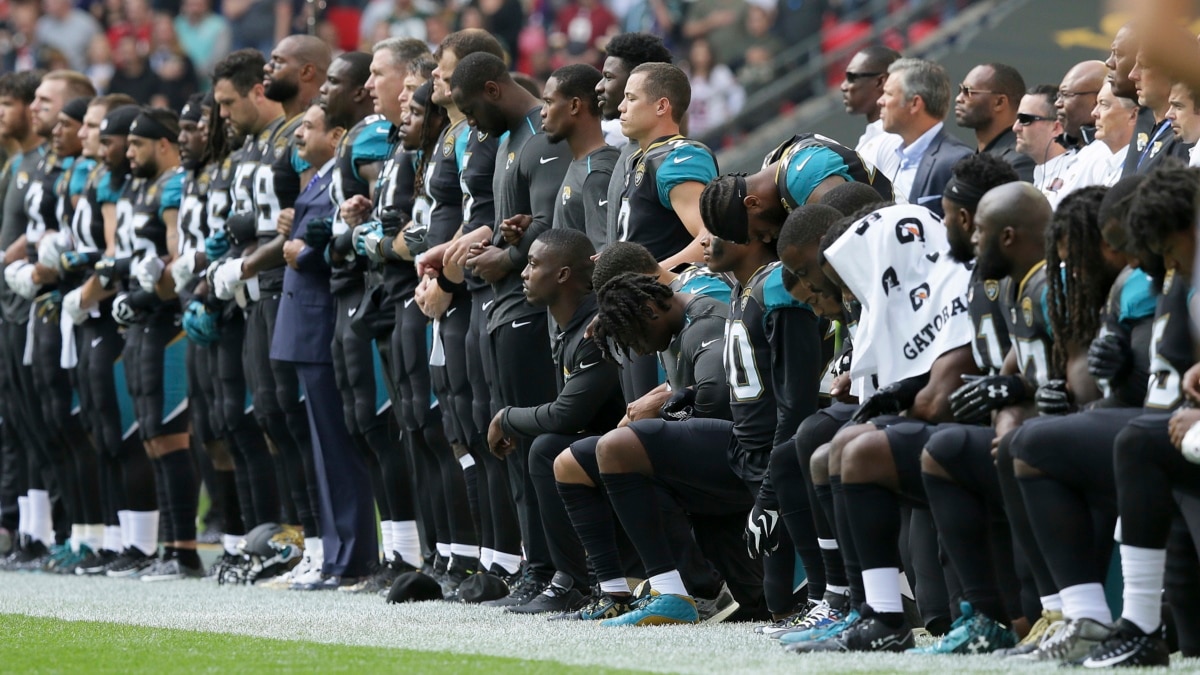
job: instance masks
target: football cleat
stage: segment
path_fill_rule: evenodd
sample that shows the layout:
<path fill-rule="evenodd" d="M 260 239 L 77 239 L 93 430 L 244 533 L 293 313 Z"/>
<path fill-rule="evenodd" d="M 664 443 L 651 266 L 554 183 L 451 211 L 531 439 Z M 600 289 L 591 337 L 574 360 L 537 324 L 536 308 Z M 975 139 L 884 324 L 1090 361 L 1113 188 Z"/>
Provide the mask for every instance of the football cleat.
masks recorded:
<path fill-rule="evenodd" d="M 860 614 L 860 618 L 838 634 L 811 641 L 795 643 L 789 647 L 789 651 L 800 652 L 858 652 L 862 651 L 885 652 L 900 652 L 914 647 L 914 635 L 908 624 L 902 618 L 899 627 L 890 626 L 868 606 L 864 605 L 864 609 Z"/>
<path fill-rule="evenodd" d="M 106 549 L 102 549 L 94 552 L 87 558 L 81 561 L 75 568 L 74 573 L 79 576 L 86 576 L 102 574 L 105 572 L 106 566 L 116 559 L 118 553 Z"/>
<path fill-rule="evenodd" d="M 1106 640 L 1094 647 L 1080 665 L 1086 668 L 1139 667 L 1148 666 L 1169 666 L 1169 650 L 1167 644 L 1158 633 L 1148 635 L 1133 623 L 1123 618 L 1117 622 Z"/>
<path fill-rule="evenodd" d="M 1061 611 L 1043 609 L 1040 617 L 1031 627 L 1029 632 L 1014 647 L 994 652 L 994 656 L 1005 658 L 1029 653 L 1035 650 L 1042 641 L 1054 633 L 1065 624 L 1064 618 Z"/>
<path fill-rule="evenodd" d="M 976 612 L 969 602 L 964 601 L 960 603 L 961 615 L 953 624 L 950 631 L 936 643 L 927 647 L 910 649 L 908 653 L 921 654 L 977 654 L 988 653 L 1014 646 L 1017 640 L 1015 634 L 1011 629 L 981 613 Z"/>
<path fill-rule="evenodd" d="M 479 572 L 480 564 L 478 558 L 452 555 L 445 574 L 438 580 L 445 600 L 457 601 L 457 594 L 459 585 L 470 576 Z"/>
<path fill-rule="evenodd" d="M 641 626 L 687 624 L 698 624 L 700 619 L 694 599 L 689 596 L 662 594 L 652 590 L 649 596 L 639 601 L 632 611 L 617 617 L 602 620 L 599 625 L 608 627 L 621 626 Z"/>
<path fill-rule="evenodd" d="M 754 633 L 776 638 L 779 634 L 786 632 L 798 626 L 812 609 L 816 607 L 819 603 L 810 599 L 806 601 L 805 606 L 800 610 L 783 618 L 768 624 L 755 626 Z"/>
<path fill-rule="evenodd" d="M 169 559 L 159 561 L 141 573 L 138 577 L 145 582 L 152 582 L 169 581 L 192 578 L 198 579 L 203 577 L 205 573 L 201 567 L 195 567 L 185 564 L 179 557 L 173 557 Z"/>
<path fill-rule="evenodd" d="M 801 624 L 792 630 L 782 633 L 777 636 L 781 644 L 789 645 L 823 639 L 831 635 L 836 635 L 858 619 L 858 613 L 854 611 L 847 612 L 830 601 L 828 595 L 805 618 Z"/>
<path fill-rule="evenodd" d="M 734 598 L 728 587 L 727 583 L 723 582 L 716 597 L 711 599 L 696 597 L 694 599 L 698 614 L 700 623 L 719 623 L 728 618 L 740 608 L 740 604 Z"/>
<path fill-rule="evenodd" d="M 105 570 L 105 575 L 111 578 L 126 578 L 135 576 L 152 565 L 158 558 L 157 553 L 147 555 L 135 546 L 129 546 L 119 555 L 112 562 Z"/>
<path fill-rule="evenodd" d="M 508 595 L 503 598 L 480 603 L 485 606 L 496 607 L 507 607 L 518 606 L 529 602 L 545 590 L 547 582 L 536 579 L 529 568 L 525 568 L 520 576 L 515 582 L 509 583 L 510 591 Z"/>
<path fill-rule="evenodd" d="M 552 613 L 559 614 L 577 609 L 585 603 L 585 599 L 578 590 L 557 585 L 552 581 L 543 591 L 527 603 L 506 608 L 507 612 L 519 614 L 543 614 Z M 571 579 L 565 575 L 560 576 L 561 573 L 556 573 L 555 578 L 566 584 L 572 583 Z"/>
<path fill-rule="evenodd" d="M 1097 646 L 1106 640 L 1112 632 L 1112 628 L 1094 620 L 1085 618 L 1069 620 L 1058 630 L 1041 641 L 1036 649 L 1028 653 L 1009 657 L 1012 661 L 1048 662 L 1070 664 L 1083 659 Z"/>
<path fill-rule="evenodd" d="M 632 611 L 631 596 L 616 597 L 607 594 L 596 588 L 581 608 L 575 611 L 567 611 L 555 616 L 550 617 L 549 620 L 569 620 L 596 621 L 618 617 Z"/>

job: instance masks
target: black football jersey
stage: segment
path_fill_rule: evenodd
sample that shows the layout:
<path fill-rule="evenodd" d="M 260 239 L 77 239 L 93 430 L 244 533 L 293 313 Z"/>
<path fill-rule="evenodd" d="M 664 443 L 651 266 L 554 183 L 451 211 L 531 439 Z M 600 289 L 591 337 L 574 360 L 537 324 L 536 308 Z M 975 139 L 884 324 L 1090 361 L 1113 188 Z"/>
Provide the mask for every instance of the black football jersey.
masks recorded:
<path fill-rule="evenodd" d="M 207 171 L 202 170 L 196 171 L 185 171 L 183 186 L 183 194 L 178 216 L 179 248 L 181 256 L 190 255 L 203 250 L 205 240 L 209 234 L 205 206 L 211 178 Z"/>
<path fill-rule="evenodd" d="M 393 150 L 383 166 L 376 191 L 376 203 L 375 218 L 379 219 L 384 208 L 394 207 L 403 214 L 402 221 L 411 220 L 416 201 L 415 186 L 415 154 L 404 150 L 399 141 L 398 128 L 394 126 L 389 136 Z M 394 261 L 382 265 L 386 298 L 386 303 L 389 307 L 399 300 L 412 297 L 419 282 L 414 264 L 410 261 Z M 398 235 L 401 230 L 384 227 L 386 235 Z"/>
<path fill-rule="evenodd" d="M 1052 379 L 1049 359 L 1052 352 L 1052 340 L 1047 307 L 1047 285 L 1045 260 L 1032 267 L 1020 282 L 1010 277 L 1008 281 L 1008 292 L 1004 293 L 1009 334 L 1016 352 L 1019 371 L 1032 386 L 1037 387 Z"/>
<path fill-rule="evenodd" d="M 55 186 L 56 200 L 56 229 L 62 230 L 71 228 L 77 201 L 82 203 L 88 177 L 91 171 L 96 165 L 96 161 L 89 158 L 75 157 L 60 176 Z"/>
<path fill-rule="evenodd" d="M 982 279 L 977 272 L 973 272 L 968 293 L 968 312 L 975 330 L 975 337 L 971 344 L 975 361 L 980 371 L 986 374 L 999 374 L 1011 345 L 1006 314 L 1002 307 L 1001 295 L 1004 284 L 1003 280 Z"/>
<path fill-rule="evenodd" d="M 460 185 L 463 195 L 463 234 L 469 233 L 480 227 L 493 227 L 495 219 L 495 205 L 493 187 L 493 176 L 496 157 L 499 147 L 499 139 L 495 136 L 472 129 L 468 135 L 466 148 L 460 161 Z M 468 289 L 477 290 L 490 286 L 468 270 L 464 273 Z"/>
<path fill-rule="evenodd" d="M 259 160 L 254 177 L 254 196 L 257 239 L 260 246 L 269 243 L 278 236 L 276 227 L 280 212 L 284 209 L 293 207 L 300 190 L 300 176 L 293 163 L 295 152 L 294 135 L 302 120 L 302 115 L 298 115 L 290 120 L 280 117 L 266 128 L 270 131 L 266 146 L 258 148 Z M 281 266 L 261 271 L 258 275 L 259 289 L 265 293 L 278 292 L 282 290 L 285 266 Z"/>
<path fill-rule="evenodd" d="M 163 218 L 164 212 L 181 209 L 184 171 L 181 167 L 177 167 L 152 180 L 146 179 L 139 181 L 134 188 L 132 196 L 132 233 L 134 240 L 133 251 L 166 258 L 170 253 L 167 243 L 167 226 Z"/>
<path fill-rule="evenodd" d="M 681 251 L 695 239 L 669 204 L 669 191 L 682 182 L 693 181 L 707 184 L 717 176 L 717 163 L 712 151 L 702 143 L 679 135 L 656 139 L 643 151 L 634 152 L 623 165 L 614 170 L 622 171 L 624 183 L 617 219 L 617 240 L 630 241 L 644 245 L 656 259 L 661 261 Z"/>
<path fill-rule="evenodd" d="M 354 196 L 370 197 L 370 185 L 360 172 L 362 166 L 372 163 L 383 163 L 390 155 L 393 148 L 389 139 L 391 124 L 380 115 L 370 115 L 359 122 L 344 135 L 336 149 L 330 185 L 330 196 L 333 204 L 338 206 Z M 331 269 L 331 290 L 335 293 L 364 286 L 365 259 L 356 256 Z M 340 207 L 333 216 L 333 234 L 340 235 L 349 228 L 340 215 Z"/>
<path fill-rule="evenodd" d="M 1150 357 L 1150 374 L 1144 408 L 1149 412 L 1173 411 L 1185 401 L 1182 389 L 1182 376 L 1194 362 L 1193 351 L 1189 323 L 1189 301 L 1191 293 L 1190 279 L 1169 270 L 1164 280 L 1162 293 L 1159 298 L 1153 328 Z"/>
<path fill-rule="evenodd" d="M 25 209 L 28 219 L 25 234 L 36 258 L 35 247 L 47 230 L 56 230 L 58 226 L 57 215 L 57 205 L 58 199 L 55 188 L 59 178 L 74 162 L 74 158 L 62 158 L 52 152 L 48 151 L 38 158 L 29 176 L 29 184 L 25 196 Z M 30 161 L 31 156 L 27 155 L 23 164 Z"/>
<path fill-rule="evenodd" d="M 806 202 L 813 187 L 825 178 L 838 175 L 849 181 L 865 183 L 875 189 L 885 201 L 894 201 L 893 187 L 889 179 L 860 157 L 856 151 L 820 134 L 806 133 L 796 135 L 769 153 L 764 161 L 764 168 L 775 165 L 775 183 L 780 195 L 783 208 L 788 212 Z M 822 148 L 834 154 L 817 160 L 820 167 L 820 174 L 815 176 L 805 176 L 805 170 L 821 153 Z"/>
<path fill-rule="evenodd" d="M 82 197 L 76 205 L 71 222 L 71 228 L 75 241 L 76 250 L 82 252 L 104 252 L 107 246 L 102 209 L 104 204 L 115 204 L 123 191 L 127 176 L 113 176 L 105 164 L 95 164 L 88 174 Z"/>
<path fill-rule="evenodd" d="M 1101 311 L 1101 323 L 1100 336 L 1111 334 L 1119 336 L 1125 343 L 1130 345 L 1133 362 L 1127 373 L 1116 379 L 1098 381 L 1105 399 L 1097 405 L 1128 407 L 1138 407 L 1146 398 L 1154 315 L 1156 311 L 1157 295 L 1153 290 L 1150 279 L 1143 270 L 1127 267 L 1118 276 L 1111 287 L 1105 304 Z"/>
<path fill-rule="evenodd" d="M 465 153 L 472 131 L 463 119 L 445 128 L 428 164 L 424 181 L 425 192 L 430 202 L 430 214 L 428 240 L 431 247 L 449 241 L 464 223 L 464 195 L 460 178 L 460 163 Z"/>

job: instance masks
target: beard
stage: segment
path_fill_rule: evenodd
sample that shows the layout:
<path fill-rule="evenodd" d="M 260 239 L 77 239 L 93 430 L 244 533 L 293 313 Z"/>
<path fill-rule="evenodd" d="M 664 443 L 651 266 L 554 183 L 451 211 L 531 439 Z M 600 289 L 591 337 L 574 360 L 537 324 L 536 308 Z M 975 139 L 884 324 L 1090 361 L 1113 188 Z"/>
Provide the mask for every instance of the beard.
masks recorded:
<path fill-rule="evenodd" d="M 130 172 L 134 178 L 152 178 L 158 175 L 158 170 L 156 162 L 152 162 L 140 164 Z"/>
<path fill-rule="evenodd" d="M 977 258 L 976 270 L 981 278 L 998 280 L 1008 276 L 1011 271 L 1011 265 L 1008 261 L 997 255 L 981 250 Z"/>
<path fill-rule="evenodd" d="M 960 228 L 956 227 L 950 227 L 946 231 L 950 257 L 960 263 L 967 263 L 975 258 L 975 253 L 974 248 L 971 244 L 969 236 Z"/>
<path fill-rule="evenodd" d="M 264 94 L 267 99 L 277 102 L 281 102 L 290 100 L 296 97 L 299 93 L 299 88 L 298 83 L 290 81 L 276 79 L 272 79 L 269 85 L 264 90 Z"/>

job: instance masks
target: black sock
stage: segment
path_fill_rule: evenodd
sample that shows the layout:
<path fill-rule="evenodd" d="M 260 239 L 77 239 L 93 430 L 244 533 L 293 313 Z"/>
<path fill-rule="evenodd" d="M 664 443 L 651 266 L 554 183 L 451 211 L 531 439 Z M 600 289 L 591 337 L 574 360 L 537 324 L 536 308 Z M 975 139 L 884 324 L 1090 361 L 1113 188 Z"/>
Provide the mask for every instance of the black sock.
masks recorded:
<path fill-rule="evenodd" d="M 155 502 L 154 510 L 160 511 L 158 541 L 175 541 L 171 530 L 172 522 L 168 516 L 170 500 L 167 492 L 168 488 L 168 482 L 164 472 L 164 465 L 160 457 L 150 461 L 155 477 Z"/>
<path fill-rule="evenodd" d="M 841 487 L 846 505 L 848 523 L 851 529 L 858 560 L 862 570 L 885 568 L 902 568 L 897 544 L 900 532 L 900 511 L 897 497 L 891 490 L 872 483 L 843 483 Z"/>
<path fill-rule="evenodd" d="M 186 548 L 177 548 L 176 555 L 181 564 L 194 568 L 202 568 L 202 562 L 196 549 Z"/>
<path fill-rule="evenodd" d="M 819 538 L 836 540 L 837 536 L 834 524 L 834 502 L 831 484 L 814 484 L 814 493 L 818 501 L 813 506 L 814 525 Z M 848 583 L 844 560 L 840 549 L 820 549 L 825 573 L 826 586 L 830 585 L 846 587 Z"/>
<path fill-rule="evenodd" d="M 1103 583 L 1109 560 L 1107 556 L 1102 562 L 1096 557 L 1092 512 L 1085 498 L 1056 479 L 1049 476 L 1018 477 L 1017 482 L 1027 509 L 1039 515 L 1029 521 L 1043 558 L 1051 572 L 1055 585 L 1059 589 L 1086 583 Z M 1111 524 L 1108 529 L 1111 536 Z"/>
<path fill-rule="evenodd" d="M 922 476 L 931 511 L 939 532 L 942 549 L 949 559 L 962 587 L 963 596 L 977 610 L 987 616 L 999 619 L 1005 616 L 996 580 L 994 560 L 989 546 L 988 513 L 983 501 L 957 483 L 927 473 Z"/>
<path fill-rule="evenodd" d="M 830 486 L 833 499 L 833 510 L 840 551 L 847 577 L 848 585 L 851 592 L 851 606 L 856 607 L 865 602 L 865 590 L 863 584 L 860 565 L 849 519 L 843 487 L 840 476 L 830 476 Z"/>
<path fill-rule="evenodd" d="M 616 531 L 611 508 L 603 492 L 603 488 L 557 482 L 556 486 L 573 526 L 581 541 L 587 554 L 589 565 L 597 578 L 601 580 L 613 580 L 624 576 L 616 540 Z"/>
<path fill-rule="evenodd" d="M 996 457 L 996 466 L 1000 489 L 1003 499 L 1003 506 L 1008 518 L 1015 542 L 1019 545 L 1027 560 L 1036 583 L 1039 596 L 1043 597 L 1056 594 L 1058 590 L 1042 555 L 1033 531 L 1028 513 L 1014 474 L 1013 461 L 1009 444 L 1013 434 L 1010 432 L 1001 440 Z"/>
<path fill-rule="evenodd" d="M 651 477 L 636 473 L 601 474 L 614 510 L 642 559 L 649 577 L 676 568 L 674 558 L 668 546 Z"/>
<path fill-rule="evenodd" d="M 223 534 L 242 535 L 246 533 L 243 526 L 241 503 L 237 481 L 236 471 L 226 471 L 216 470 L 214 474 L 214 489 L 223 505 Z"/>
<path fill-rule="evenodd" d="M 170 520 L 170 541 L 191 541 L 196 539 L 196 516 L 198 500 L 198 484 L 195 466 L 189 453 L 185 448 L 165 454 L 159 459 L 166 484 L 167 507 L 162 517 Z"/>

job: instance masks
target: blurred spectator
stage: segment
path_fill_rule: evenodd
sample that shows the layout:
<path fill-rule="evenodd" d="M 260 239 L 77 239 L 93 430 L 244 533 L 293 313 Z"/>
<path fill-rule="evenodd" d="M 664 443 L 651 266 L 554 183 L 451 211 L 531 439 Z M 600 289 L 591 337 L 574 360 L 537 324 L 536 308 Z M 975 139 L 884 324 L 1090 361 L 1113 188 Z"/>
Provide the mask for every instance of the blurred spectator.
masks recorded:
<path fill-rule="evenodd" d="M 183 0 L 181 14 L 174 19 L 174 28 L 181 46 L 206 84 L 211 71 L 217 62 L 229 53 L 231 40 L 230 27 L 225 18 L 212 12 L 210 0 Z"/>
<path fill-rule="evenodd" d="M 742 60 L 742 65 L 737 73 L 738 81 L 748 96 L 756 93 L 776 78 L 776 69 L 774 61 L 774 56 L 776 52 L 769 48 L 759 45 L 754 45 L 747 50 Z"/>
<path fill-rule="evenodd" d="M 774 12 L 774 29 L 786 46 L 793 47 L 800 45 L 820 33 L 824 17 L 831 4 L 828 0 L 779 0 Z M 840 6 L 862 4 L 843 0 Z M 813 50 L 819 50 L 819 45 L 814 45 Z"/>
<path fill-rule="evenodd" d="M 621 17 L 621 31 L 630 33 L 641 32 L 662 36 L 667 47 L 671 48 L 674 37 L 683 18 L 684 8 L 682 0 L 635 0 L 623 13 L 619 11 L 615 2 L 609 2 L 610 6 L 616 15 Z"/>
<path fill-rule="evenodd" d="M 148 102 L 152 105 L 165 106 L 167 101 L 161 94 L 163 82 L 150 66 L 148 58 L 138 52 L 135 38 L 129 34 L 119 41 L 114 52 L 114 59 L 116 70 L 110 82 L 109 93 L 122 93 L 130 96 L 140 103 Z"/>
<path fill-rule="evenodd" d="M 276 42 L 284 36 L 291 21 L 292 7 L 290 0 L 223 0 L 220 11 L 229 22 L 231 35 L 230 49 L 254 48 L 268 55 Z M 281 31 L 276 29 L 281 25 L 284 35 L 278 35 Z"/>
<path fill-rule="evenodd" d="M 774 19 L 773 12 L 759 5 L 749 4 L 745 13 L 744 27 L 750 41 L 746 51 L 758 48 L 766 49 L 773 58 L 784 50 L 784 45 L 779 38 L 771 32 Z M 726 64 L 736 69 L 740 67 L 747 57 L 744 51 L 732 61 Z"/>
<path fill-rule="evenodd" d="M 430 46 L 432 52 L 436 49 L 450 32 L 454 16 L 452 12 L 443 11 L 431 15 L 426 18 L 426 40 Z"/>
<path fill-rule="evenodd" d="M 716 62 L 728 64 L 741 57 L 753 42 L 745 28 L 745 15 L 747 4 L 744 0 L 694 0 L 687 12 L 687 19 L 683 27 L 683 34 L 689 41 L 705 36 L 713 47 Z"/>
<path fill-rule="evenodd" d="M 425 0 L 371 0 L 363 13 L 360 25 L 360 38 L 362 50 L 369 52 L 372 45 L 381 40 L 391 37 L 417 38 L 423 41 L 427 40 L 426 18 L 437 10 Z"/>
<path fill-rule="evenodd" d="M 45 61 L 38 54 L 40 47 L 36 38 L 38 11 L 36 3 L 14 3 L 10 9 L 9 22 L 10 30 L 4 48 L 3 62 L 5 69 L 10 72 L 39 68 Z"/>
<path fill-rule="evenodd" d="M 35 37 L 38 44 L 53 48 L 65 55 L 71 69 L 82 71 L 86 64 L 86 52 L 92 37 L 100 32 L 101 28 L 94 18 L 87 13 L 75 7 L 71 0 L 43 0 L 44 14 L 37 20 Z"/>
<path fill-rule="evenodd" d="M 490 32 L 502 43 L 514 62 L 518 55 L 517 49 L 521 31 L 525 24 L 525 12 L 522 5 L 521 0 L 473 0 L 472 4 L 477 6 L 482 16 L 484 28 Z"/>
<path fill-rule="evenodd" d="M 691 103 L 688 109 L 689 135 L 699 138 L 733 118 L 741 109 L 744 102 L 744 92 L 728 66 L 714 61 L 714 56 L 709 40 L 700 37 L 692 42 L 687 65 L 691 87 Z"/>
<path fill-rule="evenodd" d="M 147 0 L 123 0 L 122 6 L 123 18 L 116 23 L 110 25 L 107 35 L 112 49 L 117 50 L 119 42 L 126 37 L 134 38 L 137 53 L 143 56 L 147 56 L 151 48 L 150 44 L 152 29 L 152 16 Z"/>
<path fill-rule="evenodd" d="M 98 34 L 92 38 L 88 47 L 87 56 L 88 64 L 83 72 L 87 75 L 98 91 L 103 94 L 108 92 L 111 80 L 115 71 L 112 58 L 112 51 L 106 35 Z"/>
<path fill-rule="evenodd" d="M 168 106 L 173 110 L 180 110 L 191 95 L 199 91 L 200 85 L 197 73 L 192 61 L 183 50 L 174 29 L 174 23 L 169 15 L 159 14 L 154 18 L 153 49 L 149 57 L 150 66 L 163 82 L 161 92 L 168 98 Z"/>
<path fill-rule="evenodd" d="M 555 28 L 558 34 L 562 35 L 569 61 L 578 61 L 597 66 L 601 62 L 600 55 L 601 41 L 618 30 L 617 19 L 600 0 L 572 0 L 558 12 L 555 22 Z"/>
<path fill-rule="evenodd" d="M 346 52 L 341 47 L 342 41 L 339 34 L 337 26 L 333 23 L 324 19 L 316 24 L 316 36 L 328 44 L 331 50 L 331 58 L 335 59 Z"/>

